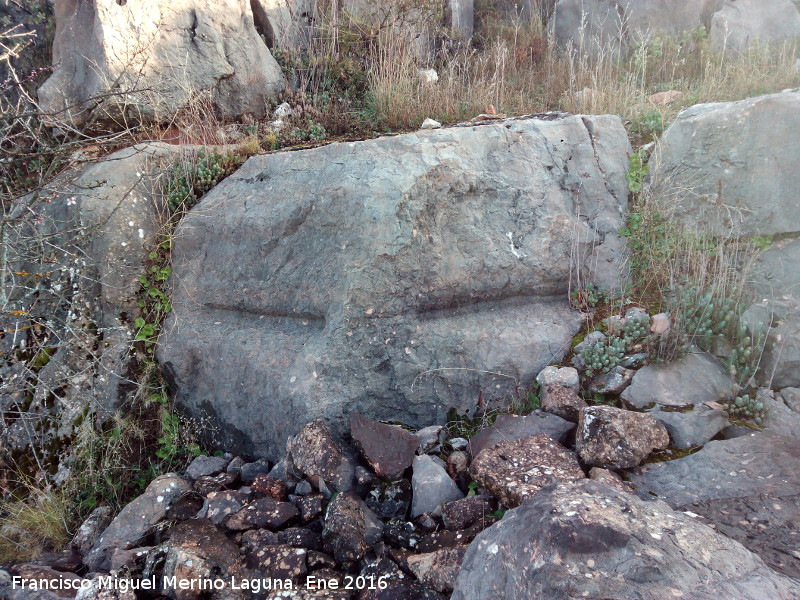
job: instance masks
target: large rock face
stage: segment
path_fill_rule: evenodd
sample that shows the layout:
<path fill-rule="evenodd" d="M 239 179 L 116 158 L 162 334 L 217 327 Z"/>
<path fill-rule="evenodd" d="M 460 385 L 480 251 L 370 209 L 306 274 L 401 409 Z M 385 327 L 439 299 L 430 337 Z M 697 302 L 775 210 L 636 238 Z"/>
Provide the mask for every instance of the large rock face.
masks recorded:
<path fill-rule="evenodd" d="M 800 36 L 800 15 L 797 4 L 791 0 L 724 0 L 718 12 L 713 15 L 711 30 L 711 44 L 717 49 L 743 50 L 755 43 L 779 43 L 792 38 Z"/>
<path fill-rule="evenodd" d="M 544 490 L 518 508 L 508 512 L 501 521 L 479 534 L 468 548 L 452 599 L 457 600 L 541 598 L 613 598 L 619 600 L 663 600 L 667 598 L 762 600 L 766 598 L 787 600 L 798 597 L 800 586 L 796 580 L 776 574 L 759 558 L 741 545 L 685 514 L 674 512 L 663 502 L 642 500 L 594 481 L 561 485 Z"/>
<path fill-rule="evenodd" d="M 705 25 L 707 30 L 720 0 L 639 0 L 628 2 L 621 0 L 558 0 L 551 23 L 557 43 L 564 48 L 571 44 L 577 49 L 596 55 L 616 50 L 625 55 L 636 43 L 664 35 L 678 37 L 682 32 L 694 30 Z"/>
<path fill-rule="evenodd" d="M 650 161 L 650 194 L 653 199 L 674 210 L 675 217 L 690 227 L 698 227 L 720 236 L 758 237 L 767 248 L 755 258 L 751 279 L 759 298 L 795 305 L 792 309 L 768 303 L 758 305 L 761 325 L 776 324 L 769 337 L 762 366 L 764 382 L 769 381 L 777 388 L 798 384 L 800 312 L 796 309 L 800 280 L 800 200 L 795 192 L 800 186 L 800 139 L 792 133 L 800 127 L 800 89 L 733 102 L 696 105 L 682 112 L 660 140 Z"/>
<path fill-rule="evenodd" d="M 544 366 L 562 357 L 582 320 L 565 302 L 571 264 L 586 264 L 586 276 L 592 280 L 596 259 L 621 225 L 628 195 L 625 179 L 629 144 L 620 120 L 614 116 L 571 116 L 509 121 L 477 127 L 460 127 L 255 157 L 206 196 L 177 230 L 174 258 L 174 309 L 157 352 L 178 389 L 178 401 L 196 415 L 207 414 L 220 428 L 219 444 L 242 452 L 278 456 L 287 438 L 313 417 L 324 417 L 341 431 L 349 412 L 421 426 L 444 420 L 448 407 L 473 408 L 481 391 L 486 401 L 507 398 L 517 384 L 527 385 Z"/>
<path fill-rule="evenodd" d="M 82 125 L 99 120 L 158 120 L 171 117 L 188 106 L 199 95 L 207 99 L 222 118 L 249 114 L 263 118 L 266 109 L 265 101 L 284 89 L 284 79 L 279 66 L 255 30 L 250 3 L 246 0 L 142 0 L 135 2 L 112 0 L 60 0 L 55 6 L 57 26 L 53 53 L 54 73 L 39 89 L 39 99 L 45 112 L 58 113 L 58 118 Z"/>

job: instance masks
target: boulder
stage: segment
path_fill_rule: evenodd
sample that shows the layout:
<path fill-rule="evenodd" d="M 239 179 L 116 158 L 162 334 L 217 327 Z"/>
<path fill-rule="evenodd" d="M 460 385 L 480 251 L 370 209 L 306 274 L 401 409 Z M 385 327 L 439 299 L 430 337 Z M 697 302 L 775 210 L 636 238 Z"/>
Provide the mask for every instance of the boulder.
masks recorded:
<path fill-rule="evenodd" d="M 699 104 L 682 111 L 660 139 L 649 162 L 649 187 L 651 198 L 674 208 L 674 217 L 691 228 L 699 228 L 714 235 L 763 236 L 800 232 L 800 199 L 789 191 L 800 188 L 800 173 L 792 167 L 800 160 L 800 142 L 790 133 L 800 126 L 800 91 L 794 90 L 732 102 Z"/>
<path fill-rule="evenodd" d="M 542 410 L 555 415 L 565 420 L 576 423 L 581 409 L 587 406 L 586 402 L 579 396 L 574 389 L 557 384 L 552 384 L 544 387 L 540 393 L 540 405 Z"/>
<path fill-rule="evenodd" d="M 328 507 L 325 519 L 325 527 L 322 534 L 326 550 L 332 554 L 338 562 L 348 562 L 360 560 L 366 553 L 369 547 L 381 540 L 383 532 L 383 524 L 377 517 L 357 495 L 352 492 L 344 492 L 337 495 Z"/>
<path fill-rule="evenodd" d="M 619 365 L 612 369 L 607 373 L 601 373 L 595 376 L 590 380 L 589 387 L 589 392 L 605 395 L 619 396 L 630 384 L 635 373 L 635 371 Z"/>
<path fill-rule="evenodd" d="M 444 468 L 438 464 L 428 455 L 416 456 L 413 463 L 412 488 L 412 501 L 411 514 L 412 518 L 423 514 L 432 512 L 441 504 L 461 499 L 464 495 Z"/>
<path fill-rule="evenodd" d="M 262 37 L 268 48 L 289 51 L 307 49 L 311 43 L 312 27 L 315 16 L 315 0 L 250 0 L 253 16 L 254 24 L 257 31 Z"/>
<path fill-rule="evenodd" d="M 320 477 L 327 484 L 331 484 L 337 491 L 347 491 L 353 486 L 355 474 L 355 463 L 352 451 L 333 435 L 324 422 L 320 419 L 316 419 L 302 428 L 298 434 L 287 441 L 286 446 L 286 452 L 287 472 L 294 473 L 301 477 Z"/>
<path fill-rule="evenodd" d="M 759 494 L 788 495 L 800 493 L 800 481 L 796 467 L 800 458 L 800 441 L 768 432 L 759 432 L 729 440 L 709 442 L 698 452 L 677 460 L 647 464 L 636 469 L 629 474 L 629 480 L 635 487 L 640 495 L 655 495 L 677 508 L 699 501 L 706 500 L 747 497 Z"/>
<path fill-rule="evenodd" d="M 702 405 L 697 405 L 687 412 L 675 411 L 652 410 L 648 414 L 663 424 L 668 432 L 674 446 L 685 449 L 704 445 L 718 433 L 729 425 L 727 413 L 720 410 L 715 410 Z"/>
<path fill-rule="evenodd" d="M 494 496 L 504 505 L 511 508 L 518 506 L 525 500 L 532 497 L 543 488 L 555 482 L 566 481 L 576 481 L 586 477 L 579 464 L 575 454 L 559 444 L 546 434 L 538 434 L 511 442 L 501 442 L 482 451 L 475 459 L 470 467 L 470 474 L 479 485 Z"/>
<path fill-rule="evenodd" d="M 82 556 L 86 556 L 102 533 L 111 522 L 113 513 L 111 508 L 107 506 L 101 506 L 94 509 L 79 527 L 70 543 L 70 547 Z"/>
<path fill-rule="evenodd" d="M 476 457 L 484 449 L 492 446 L 502 441 L 513 441 L 539 433 L 547 434 L 559 443 L 563 443 L 576 424 L 541 409 L 524 416 L 505 414 L 499 415 L 492 426 L 483 428 L 470 440 L 469 451 L 472 457 Z"/>
<path fill-rule="evenodd" d="M 220 183 L 185 217 L 175 234 L 172 311 L 159 342 L 158 355 L 177 390 L 177 402 L 195 416 L 207 416 L 217 427 L 218 443 L 235 452 L 274 458 L 282 454 L 285 437 L 298 431 L 310 418 L 324 417 L 334 430 L 343 434 L 350 411 L 381 420 L 397 420 L 414 427 L 445 421 L 449 406 L 465 412 L 483 389 L 497 399 L 530 382 L 546 364 L 562 358 L 581 323 L 580 314 L 567 306 L 567 290 L 571 265 L 582 265 L 592 281 L 594 254 L 623 223 L 628 194 L 625 176 L 630 145 L 618 116 L 552 116 L 432 130 L 359 142 L 336 143 L 315 149 L 252 157 L 240 170 Z"/>
<path fill-rule="evenodd" d="M 637 44 L 668 35 L 678 39 L 682 33 L 696 30 L 701 27 L 709 28 L 712 16 L 720 0 L 638 0 L 631 2 L 600 0 L 558 0 L 553 18 L 550 23 L 557 43 L 564 49 L 571 45 L 579 51 L 597 56 L 611 52 L 625 57 Z"/>
<path fill-rule="evenodd" d="M 110 570 L 111 555 L 116 548 L 127 549 L 136 547 L 153 526 L 164 518 L 170 506 L 183 494 L 190 490 L 190 484 L 175 474 L 166 474 L 155 479 L 149 484 L 144 493 L 125 506 L 96 541 L 85 558 L 85 563 L 90 571 Z"/>
<path fill-rule="evenodd" d="M 607 406 L 591 406 L 581 410 L 576 435 L 576 451 L 585 464 L 613 469 L 636 467 L 654 450 L 666 448 L 669 444 L 669 436 L 665 427 L 650 415 Z"/>
<path fill-rule="evenodd" d="M 407 561 L 409 569 L 423 583 L 440 592 L 448 592 L 452 591 L 467 549 L 467 546 L 455 546 L 434 551 L 434 552 L 410 556 Z"/>
<path fill-rule="evenodd" d="M 230 461 L 226 458 L 214 456 L 198 456 L 190 463 L 185 472 L 184 476 L 192 481 L 204 476 L 213 476 L 225 471 Z"/>
<path fill-rule="evenodd" d="M 772 571 L 762 560 L 739 544 L 689 516 L 672 510 L 662 501 L 645 501 L 594 481 L 563 483 L 544 490 L 518 508 L 507 512 L 501 521 L 478 535 L 468 548 L 451 600 L 542 598 L 613 598 L 617 600 L 661 600 L 681 597 L 696 600 L 714 600 L 720 598 L 789 600 L 800 595 L 800 583 Z"/>
<path fill-rule="evenodd" d="M 762 357 L 761 365 L 764 382 L 776 388 L 793 387 L 800 386 L 800 310 L 789 314 L 774 327 L 770 329 Z"/>
<path fill-rule="evenodd" d="M 572 367 L 562 367 L 546 366 L 536 377 L 536 382 L 543 388 L 552 385 L 560 385 L 572 389 L 577 392 L 580 383 L 579 379 L 579 375 L 576 369 Z"/>
<path fill-rule="evenodd" d="M 114 0 L 66 0 L 55 5 L 56 31 L 53 47 L 54 74 L 37 90 L 44 113 L 53 113 L 56 119 L 84 126 L 111 121 L 121 124 L 139 121 L 164 121 L 193 106 L 199 96 L 207 100 L 221 118 L 231 118 L 249 114 L 256 118 L 264 118 L 267 101 L 283 90 L 285 82 L 281 69 L 255 30 L 250 1 L 244 0 L 187 0 L 179 3 L 160 0 L 125 2 Z"/>
<path fill-rule="evenodd" d="M 717 50 L 744 51 L 753 44 L 774 44 L 800 37 L 800 15 L 797 4 L 789 0 L 724 0 L 719 9 L 712 17 L 710 35 L 711 47 Z"/>
<path fill-rule="evenodd" d="M 388 425 L 363 416 L 357 413 L 352 413 L 350 417 L 350 426 L 352 439 L 364 458 L 373 469 L 378 476 L 391 481 L 402 478 L 405 470 L 409 468 L 420 444 L 419 438 L 415 435 L 398 426 Z"/>
<path fill-rule="evenodd" d="M 169 596 L 180 600 L 191 597 L 186 593 L 166 585 L 166 578 L 174 577 L 176 582 L 185 581 L 190 584 L 193 580 L 196 586 L 204 580 L 217 578 L 229 581 L 233 578 L 241 579 L 244 574 L 238 546 L 226 537 L 225 533 L 207 519 L 192 520 L 183 521 L 170 529 L 170 538 L 166 545 L 166 550 L 161 581 L 164 593 Z M 210 597 L 214 600 L 245 600 L 245 592 L 226 591 L 227 593 L 212 593 Z"/>
<path fill-rule="evenodd" d="M 731 377 L 719 363 L 709 354 L 692 352 L 679 360 L 665 365 L 647 365 L 636 372 L 629 387 L 622 392 L 621 398 L 635 408 L 648 409 L 660 405 L 672 407 L 682 407 L 695 405 L 710 401 L 717 402 L 729 395 L 734 389 Z M 682 383 L 676 385 L 676 380 Z"/>
<path fill-rule="evenodd" d="M 800 526 L 800 478 L 796 469 L 800 455 L 800 441 L 765 431 L 740 436 L 730 440 L 710 442 L 697 453 L 672 461 L 646 465 L 629 474 L 629 480 L 639 495 L 646 498 L 659 497 L 675 508 L 699 515 L 723 533 L 739 541 L 760 556 L 774 569 L 796 577 L 800 576 L 800 567 L 792 554 L 797 549 Z"/>

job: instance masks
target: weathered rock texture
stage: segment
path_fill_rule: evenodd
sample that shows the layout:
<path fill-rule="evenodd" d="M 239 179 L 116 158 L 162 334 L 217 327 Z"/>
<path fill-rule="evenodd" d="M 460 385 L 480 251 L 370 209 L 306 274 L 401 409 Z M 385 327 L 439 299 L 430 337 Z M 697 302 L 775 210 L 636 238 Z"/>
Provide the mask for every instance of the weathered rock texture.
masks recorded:
<path fill-rule="evenodd" d="M 710 35 L 712 47 L 716 49 L 745 50 L 754 43 L 766 44 L 782 42 L 800 36 L 800 15 L 797 4 L 789 0 L 724 0 L 718 12 L 713 15 Z"/>
<path fill-rule="evenodd" d="M 712 16 L 720 0 L 639 0 L 627 2 L 623 0 L 559 0 L 556 4 L 555 13 L 551 22 L 557 43 L 564 48 L 571 43 L 578 49 L 593 54 L 606 53 L 616 51 L 624 55 L 637 43 L 665 35 L 679 37 L 682 32 L 691 31 L 703 26 L 708 30 Z"/>
<path fill-rule="evenodd" d="M 516 507 L 548 485 L 562 481 L 575 481 L 585 478 L 585 474 L 582 470 L 574 453 L 559 444 L 546 434 L 541 433 L 511 442 L 501 442 L 482 451 L 471 464 L 470 473 L 474 480 L 508 507 Z"/>
<path fill-rule="evenodd" d="M 162 120 L 188 108 L 197 97 L 206 98 L 222 118 L 248 114 L 263 118 L 266 108 L 265 102 L 284 89 L 284 79 L 279 66 L 256 31 L 249 0 L 147 0 L 132 2 L 113 0 L 64 0 L 55 4 L 56 30 L 53 53 L 54 73 L 39 89 L 39 99 L 45 112 L 58 113 L 58 118 L 85 125 L 98 120 Z"/>
<path fill-rule="evenodd" d="M 608 406 L 593 406 L 584 408 L 580 412 L 576 436 L 576 451 L 584 462 L 589 465 L 615 469 L 635 467 L 655 449 L 665 449 L 669 443 L 669 435 L 664 425 L 649 415 Z"/>
<path fill-rule="evenodd" d="M 540 598 L 614 598 L 620 600 L 659 600 L 682 597 L 694 600 L 714 600 L 722 597 L 749 600 L 776 599 L 789 600 L 800 595 L 800 584 L 795 580 L 778 575 L 747 549 L 687 515 L 674 512 L 662 501 L 647 502 L 594 481 L 561 485 L 543 491 L 517 509 L 508 512 L 501 521 L 478 535 L 468 548 L 452 599 L 457 600 Z"/>
<path fill-rule="evenodd" d="M 253 158 L 209 193 L 183 222 L 176 234 L 173 310 L 158 352 L 178 391 L 178 401 L 196 415 L 207 414 L 220 429 L 219 443 L 228 448 L 275 457 L 282 452 L 283 441 L 310 418 L 322 417 L 341 430 L 349 412 L 421 426 L 443 421 L 449 407 L 471 408 L 482 389 L 488 400 L 505 397 L 518 384 L 526 385 L 547 364 L 563 356 L 581 319 L 565 302 L 571 264 L 584 264 L 591 281 L 595 255 L 621 226 L 628 193 L 625 178 L 629 145 L 620 120 L 614 116 L 550 116 L 471 127 L 458 127 Z"/>
<path fill-rule="evenodd" d="M 769 300 L 757 306 L 761 325 L 777 325 L 770 333 L 761 366 L 764 381 L 768 381 L 776 388 L 800 384 L 797 373 L 800 362 L 800 311 L 797 303 L 800 278 L 800 200 L 794 190 L 800 189 L 800 171 L 794 167 L 800 160 L 800 141 L 790 133 L 800 127 L 800 89 L 733 102 L 697 105 L 682 112 L 657 144 L 650 162 L 650 196 L 675 210 L 675 217 L 690 227 L 699 227 L 716 235 L 757 236 L 766 241 L 768 248 L 756 258 L 751 279 L 759 298 Z"/>

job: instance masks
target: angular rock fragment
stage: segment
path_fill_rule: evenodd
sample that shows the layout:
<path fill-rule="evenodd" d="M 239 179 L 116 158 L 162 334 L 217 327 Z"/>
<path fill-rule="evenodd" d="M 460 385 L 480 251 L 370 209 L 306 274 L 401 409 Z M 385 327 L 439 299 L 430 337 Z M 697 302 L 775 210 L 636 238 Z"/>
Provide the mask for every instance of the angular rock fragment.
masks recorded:
<path fill-rule="evenodd" d="M 666 448 L 669 444 L 669 435 L 664 425 L 648 414 L 629 411 L 608 406 L 592 406 L 581 410 L 576 436 L 576 450 L 583 462 L 589 465 L 613 469 L 622 468 L 631 468 L 639 465 L 653 450 Z"/>
<path fill-rule="evenodd" d="M 402 428 L 384 424 L 356 413 L 352 413 L 350 417 L 350 426 L 352 438 L 362 455 L 379 477 L 392 481 L 401 478 L 406 470 L 410 467 L 420 442 L 418 437 Z"/>

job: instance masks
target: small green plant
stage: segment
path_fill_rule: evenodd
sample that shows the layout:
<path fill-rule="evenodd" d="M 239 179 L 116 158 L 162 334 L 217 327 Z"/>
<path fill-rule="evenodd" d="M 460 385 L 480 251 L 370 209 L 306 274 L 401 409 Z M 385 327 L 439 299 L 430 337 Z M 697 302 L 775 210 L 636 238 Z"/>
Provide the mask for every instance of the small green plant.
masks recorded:
<path fill-rule="evenodd" d="M 754 236 L 751 238 L 751 242 L 757 250 L 762 251 L 768 250 L 772 245 L 774 240 L 774 236 L 768 235 L 770 236 Z"/>
<path fill-rule="evenodd" d="M 594 308 L 599 304 L 605 300 L 605 293 L 592 283 L 588 283 L 585 287 L 575 290 L 570 293 L 570 303 L 573 308 L 586 312 Z"/>
<path fill-rule="evenodd" d="M 767 410 L 763 402 L 757 397 L 757 393 L 740 395 L 722 404 L 732 419 L 740 419 L 753 422 L 757 425 L 762 426 L 767 415 Z"/>
<path fill-rule="evenodd" d="M 168 179 L 165 194 L 169 208 L 173 212 L 190 209 L 198 202 L 199 198 L 242 164 L 242 159 L 238 154 L 232 153 L 222 154 L 215 149 L 209 152 L 200 151 L 195 159 L 179 165 L 174 168 L 171 175 Z"/>
<path fill-rule="evenodd" d="M 649 172 L 649 168 L 646 162 L 646 156 L 644 152 L 640 150 L 629 157 L 629 169 L 625 176 L 628 183 L 629 189 L 633 194 L 638 194 L 642 191 L 644 179 Z M 642 223 L 640 222 L 635 225 L 636 227 Z M 629 221 L 629 227 L 633 226 Z"/>
<path fill-rule="evenodd" d="M 645 337 L 649 331 L 647 318 L 632 318 L 627 319 L 619 335 L 611 335 L 597 342 L 582 349 L 580 355 L 586 366 L 585 371 L 588 378 L 600 373 L 607 373 L 621 363 L 634 344 Z"/>

